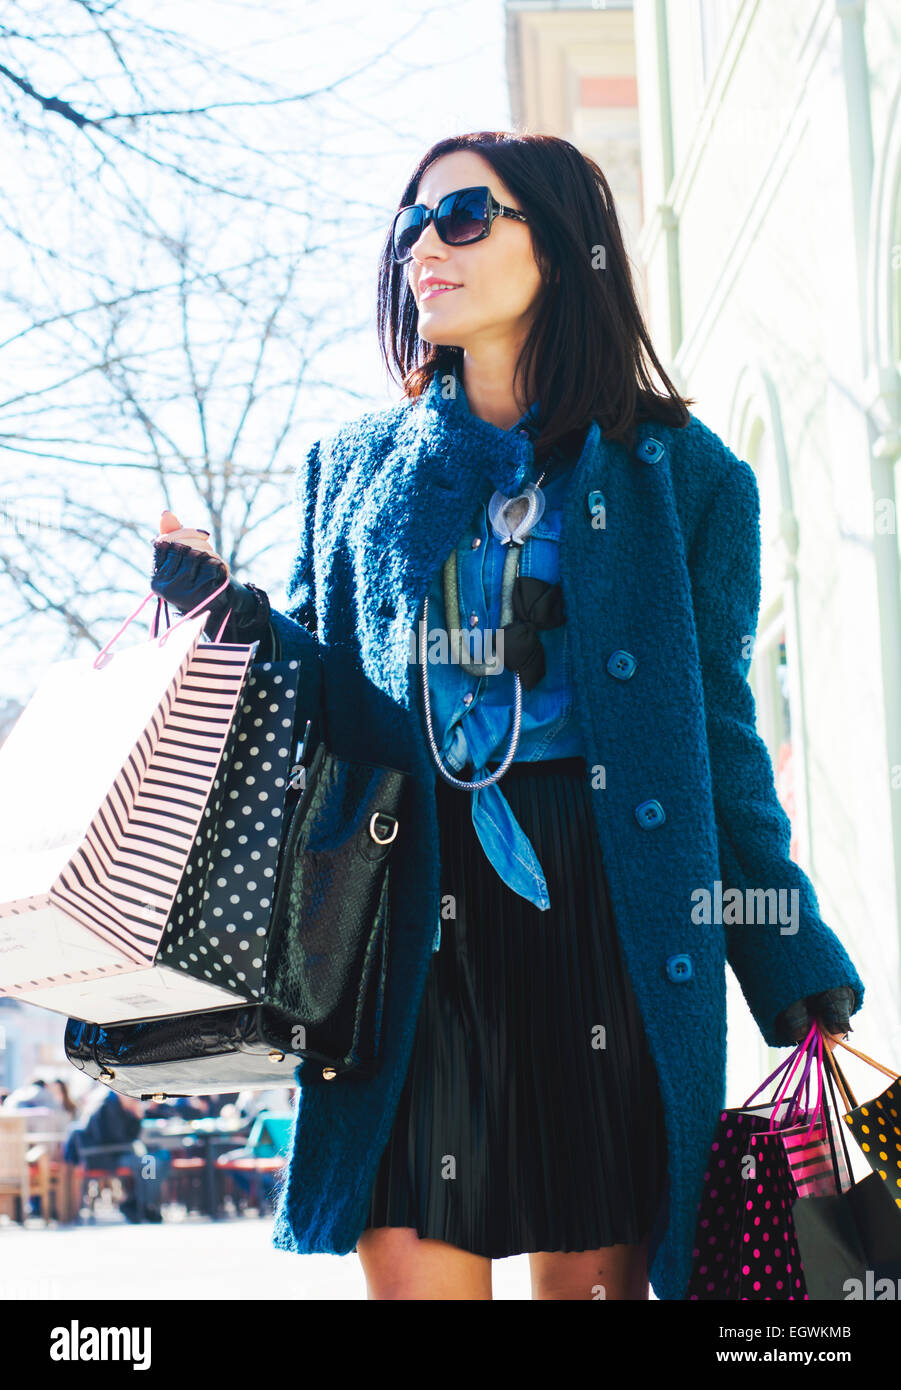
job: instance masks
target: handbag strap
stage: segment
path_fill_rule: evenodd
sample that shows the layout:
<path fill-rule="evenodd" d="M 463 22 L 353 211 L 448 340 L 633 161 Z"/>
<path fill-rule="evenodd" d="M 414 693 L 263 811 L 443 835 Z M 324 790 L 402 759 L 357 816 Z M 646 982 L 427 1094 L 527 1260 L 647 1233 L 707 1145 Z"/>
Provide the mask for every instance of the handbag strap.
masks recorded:
<path fill-rule="evenodd" d="M 840 1039 L 836 1039 L 839 1045 L 843 1047 L 881 1072 L 895 1080 L 901 1079 L 901 1073 L 894 1072 L 866 1054 L 856 1049 Z"/>

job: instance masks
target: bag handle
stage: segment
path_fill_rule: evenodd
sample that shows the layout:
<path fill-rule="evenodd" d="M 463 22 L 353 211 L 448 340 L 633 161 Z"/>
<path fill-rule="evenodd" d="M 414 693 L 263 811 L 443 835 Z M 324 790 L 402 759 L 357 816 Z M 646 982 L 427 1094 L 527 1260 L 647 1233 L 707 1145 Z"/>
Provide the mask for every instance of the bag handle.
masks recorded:
<path fill-rule="evenodd" d="M 160 598 L 152 589 L 141 601 L 138 606 L 96 656 L 92 664 L 96 670 L 107 663 L 109 650 L 129 625 L 151 599 Z M 183 622 L 199 613 L 212 599 L 226 588 L 230 581 L 227 577 L 221 586 L 191 610 L 183 615 L 160 636 L 156 637 L 156 631 L 151 632 L 151 640 L 156 639 L 159 647 L 163 646 L 173 631 Z M 230 607 L 214 641 L 219 642 L 232 611 Z"/>
<path fill-rule="evenodd" d="M 793 1063 L 784 1080 L 779 1087 L 774 1103 L 769 1125 L 770 1132 L 774 1129 L 779 1107 L 786 1095 L 788 1086 L 797 1067 L 802 1059 L 806 1059 L 807 1065 L 798 1082 L 795 1090 L 791 1095 L 783 1124 L 788 1121 L 793 1114 L 794 1103 L 803 1086 L 812 1058 L 809 1048 L 817 1032 L 816 1021 L 811 1026 L 805 1039 L 795 1051 Z"/>
<path fill-rule="evenodd" d="M 825 1104 L 825 1088 L 823 1062 L 823 1042 L 821 1034 L 818 1029 L 816 1041 L 817 1077 L 818 1086 L 817 1099 L 810 1124 L 804 1136 L 804 1143 L 809 1142 L 816 1126 L 818 1119 L 821 1115 L 825 1126 L 828 1130 L 828 1117 Z M 813 1052 L 811 1052 L 811 1063 L 813 1059 Z"/>
<path fill-rule="evenodd" d="M 744 1103 L 745 1107 L 749 1105 L 754 1098 L 758 1094 L 781 1072 L 785 1071 L 806 1049 L 816 1026 L 812 1024 L 806 1038 L 781 1062 L 777 1066 L 751 1094 Z"/>
<path fill-rule="evenodd" d="M 855 1055 L 894 1080 L 901 1080 L 901 1073 L 894 1072 L 879 1062 L 841 1040 L 836 1038 L 837 1043 Z"/>
<path fill-rule="evenodd" d="M 825 1048 L 827 1066 L 826 1075 L 835 1116 L 835 1123 L 838 1127 L 845 1158 L 850 1188 L 854 1186 L 853 1169 L 845 1133 L 845 1127 L 835 1094 L 836 1081 L 841 1088 L 840 1070 L 830 1048 Z M 825 1111 L 826 1128 L 836 1185 L 839 1195 L 844 1191 L 838 1166 L 833 1131 L 832 1118 Z"/>
<path fill-rule="evenodd" d="M 850 1086 L 834 1054 L 830 1050 L 829 1057 L 830 1067 L 847 1111 L 857 1108 L 858 1103 Z"/>
<path fill-rule="evenodd" d="M 784 1091 L 782 1090 L 774 1105 L 769 1124 L 769 1131 L 791 1127 L 801 1107 L 802 1092 L 809 1093 L 809 1083 L 812 1066 L 815 1058 L 818 1062 L 818 1086 L 817 1101 L 810 1125 L 804 1138 L 808 1141 L 816 1123 L 823 1102 L 822 1051 L 821 1038 L 815 1024 L 811 1028 L 803 1045 L 806 1062 L 803 1073 L 789 1099 L 785 1115 L 781 1124 L 777 1124 L 778 1111 Z M 791 1078 L 791 1072 L 783 1085 L 787 1088 Z M 800 1059 L 800 1055 L 796 1058 L 795 1067 Z"/>

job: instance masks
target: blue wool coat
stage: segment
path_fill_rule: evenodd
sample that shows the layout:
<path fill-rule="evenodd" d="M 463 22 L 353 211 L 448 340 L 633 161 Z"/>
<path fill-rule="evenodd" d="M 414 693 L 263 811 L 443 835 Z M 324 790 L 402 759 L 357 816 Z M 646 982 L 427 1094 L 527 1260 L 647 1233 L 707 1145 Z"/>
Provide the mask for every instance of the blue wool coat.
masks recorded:
<path fill-rule="evenodd" d="M 790 824 L 776 796 L 770 757 L 755 728 L 755 705 L 747 677 L 760 597 L 759 494 L 753 470 L 693 414 L 687 428 L 641 423 L 631 450 L 591 425 L 574 475 L 561 534 L 560 567 L 579 725 L 592 781 L 593 811 L 624 955 L 657 1067 L 668 1137 L 668 1185 L 650 1240 L 650 1278 L 658 1299 L 683 1299 L 689 1277 L 696 1211 L 719 1112 L 725 1103 L 726 961 L 731 964 L 765 1041 L 779 1047 L 774 1020 L 792 1002 L 841 984 L 853 985 L 859 1009 L 865 988 L 844 948 L 821 918 L 813 886 L 789 856 Z M 312 1081 L 301 1088 L 287 1168 L 277 1205 L 273 1244 L 294 1252 L 350 1253 L 366 1224 L 372 1184 L 404 1080 L 439 914 L 439 861 L 435 779 L 421 715 L 420 669 L 409 657 L 426 593 L 469 518 L 496 487 L 512 494 L 532 465 L 532 442 L 460 410 L 436 377 L 423 397 L 362 416 L 314 445 L 295 476 L 301 538 L 288 589 L 287 615 L 274 614 L 284 657 L 299 652 L 295 622 L 317 632 L 325 665 L 327 738 L 335 753 L 398 767 L 411 774 L 409 813 L 394 850 L 393 942 L 382 1067 L 371 1080 Z M 773 914 L 716 910 L 717 883 L 730 890 L 797 890 L 798 930 Z M 696 906 L 704 890 L 714 904 L 705 919 Z"/>

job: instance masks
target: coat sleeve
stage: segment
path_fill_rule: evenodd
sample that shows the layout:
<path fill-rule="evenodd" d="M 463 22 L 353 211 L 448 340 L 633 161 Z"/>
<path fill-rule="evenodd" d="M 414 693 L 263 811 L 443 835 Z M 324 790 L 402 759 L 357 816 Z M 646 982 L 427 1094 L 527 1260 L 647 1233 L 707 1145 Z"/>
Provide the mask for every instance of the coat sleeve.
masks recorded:
<path fill-rule="evenodd" d="M 316 591 L 314 569 L 314 541 L 317 498 L 320 474 L 320 441 L 315 441 L 297 468 L 294 479 L 295 522 L 298 529 L 297 546 L 287 587 L 287 602 L 285 612 L 271 610 L 270 625 L 273 632 L 273 660 L 289 660 L 303 656 L 309 634 L 317 635 Z"/>
<path fill-rule="evenodd" d="M 791 825 L 778 799 L 769 751 L 756 729 L 755 700 L 747 679 L 759 614 L 761 580 L 760 509 L 758 485 L 751 465 L 727 451 L 726 470 L 697 528 L 688 560 L 699 646 L 723 895 L 731 888 L 740 889 L 746 908 L 742 920 L 724 924 L 727 957 L 765 1041 L 772 1046 L 788 1045 L 774 1025 L 779 1013 L 792 1003 L 845 983 L 855 989 L 855 1013 L 863 1001 L 864 985 L 835 933 L 822 921 L 813 884 L 790 855 Z M 763 907 L 767 889 L 777 911 Z"/>

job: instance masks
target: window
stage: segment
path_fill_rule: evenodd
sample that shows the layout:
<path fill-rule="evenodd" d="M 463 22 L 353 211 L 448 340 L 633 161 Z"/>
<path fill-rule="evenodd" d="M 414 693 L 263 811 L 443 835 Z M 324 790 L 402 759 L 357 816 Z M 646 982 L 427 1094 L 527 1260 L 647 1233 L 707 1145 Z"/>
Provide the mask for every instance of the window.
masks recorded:
<path fill-rule="evenodd" d="M 698 15 L 698 26 L 700 38 L 700 53 L 702 80 L 705 85 L 710 81 L 742 0 L 696 0 Z"/>

